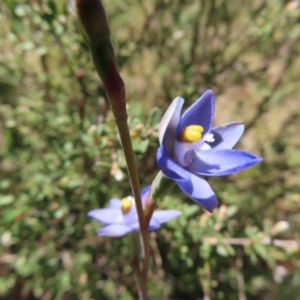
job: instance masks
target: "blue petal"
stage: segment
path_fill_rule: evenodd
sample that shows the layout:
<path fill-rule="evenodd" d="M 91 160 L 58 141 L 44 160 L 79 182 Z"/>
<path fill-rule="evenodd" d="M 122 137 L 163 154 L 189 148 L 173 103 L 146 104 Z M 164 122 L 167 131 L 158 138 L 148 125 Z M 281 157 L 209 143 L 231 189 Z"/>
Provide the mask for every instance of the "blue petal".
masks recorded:
<path fill-rule="evenodd" d="M 155 230 L 159 228 L 160 226 L 160 225 L 159 221 L 155 219 L 152 217 L 149 224 L 149 231 Z M 130 224 L 130 226 L 132 229 L 133 230 L 139 231 L 140 229 L 140 227 L 138 221 L 137 222 Z"/>
<path fill-rule="evenodd" d="M 124 223 L 124 220 L 123 215 L 121 210 L 116 208 L 105 208 L 101 209 L 95 209 L 93 210 L 88 212 L 87 216 L 101 223 L 105 224 Z"/>
<path fill-rule="evenodd" d="M 159 128 L 159 138 L 160 144 L 165 146 L 172 155 L 173 153 L 174 143 L 176 136 L 176 131 L 180 118 L 181 111 L 184 101 L 181 97 L 176 97 L 171 104 L 164 115 L 160 123 Z"/>
<path fill-rule="evenodd" d="M 218 203 L 218 201 L 215 194 L 208 183 L 202 178 L 196 175 L 191 173 L 190 176 L 190 184 L 188 185 L 183 182 L 177 182 L 179 186 L 182 190 L 185 193 L 194 201 L 198 204 L 200 205 L 207 210 L 211 212 L 217 207 Z M 192 186 L 192 189 L 190 189 L 190 186 Z"/>
<path fill-rule="evenodd" d="M 150 221 L 149 224 L 149 231 L 152 231 L 158 229 L 160 226 L 160 222 L 156 219 L 152 217 L 154 216 L 152 216 Z"/>
<path fill-rule="evenodd" d="M 138 217 L 135 204 L 134 203 L 131 207 L 131 208 L 128 212 L 123 215 L 123 221 L 124 219 L 123 223 L 128 225 L 131 226 L 131 224 L 135 223 L 136 222 L 137 222 Z"/>
<path fill-rule="evenodd" d="M 159 221 L 153 218 L 153 217 L 152 215 L 149 225 L 149 231 L 155 230 L 159 228 L 160 226 L 160 225 Z"/>
<path fill-rule="evenodd" d="M 118 198 L 112 198 L 109 202 L 109 203 L 108 207 L 111 208 L 116 208 L 121 209 L 121 200 Z"/>
<path fill-rule="evenodd" d="M 220 126 L 212 128 L 211 133 L 212 133 L 215 140 L 214 142 L 208 143 L 211 147 L 212 149 L 210 150 L 215 151 L 223 149 L 229 149 L 233 148 L 238 141 L 242 135 L 244 131 L 244 124 L 240 122 L 232 122 L 225 125 Z"/>
<path fill-rule="evenodd" d="M 181 131 L 182 129 L 190 125 L 200 125 L 204 128 L 203 135 L 210 131 L 212 125 L 214 114 L 214 105 L 215 101 L 213 92 L 211 90 L 207 90 L 202 96 L 187 109 L 180 119 L 176 134 L 177 136 Z"/>
<path fill-rule="evenodd" d="M 202 175 L 214 176 L 218 176 L 227 175 L 241 171 L 254 165 L 262 161 L 262 158 L 255 155 L 249 152 L 241 150 L 228 149 L 224 149 L 216 152 L 208 151 L 197 151 L 196 155 L 193 160 L 191 164 L 188 168 L 188 170 L 194 173 Z"/>
<path fill-rule="evenodd" d="M 137 231 L 141 230 L 140 229 L 139 223 L 136 219 L 136 221 L 130 224 L 131 229 Z"/>
<path fill-rule="evenodd" d="M 190 189 L 192 188 L 190 184 L 190 174 L 187 170 L 182 167 L 172 158 L 167 150 L 164 146 L 160 146 L 157 152 L 157 161 L 160 168 L 164 175 L 171 179 L 177 181 L 175 182 L 180 182 L 182 181 L 185 185 L 190 187 Z"/>
<path fill-rule="evenodd" d="M 102 236 L 120 237 L 132 231 L 133 229 L 129 226 L 122 224 L 113 224 L 104 227 L 98 230 L 97 233 Z"/>
<path fill-rule="evenodd" d="M 173 219 L 181 215 L 182 213 L 181 211 L 175 210 L 156 210 L 158 211 L 154 211 L 152 218 L 156 219 L 161 224 Z"/>

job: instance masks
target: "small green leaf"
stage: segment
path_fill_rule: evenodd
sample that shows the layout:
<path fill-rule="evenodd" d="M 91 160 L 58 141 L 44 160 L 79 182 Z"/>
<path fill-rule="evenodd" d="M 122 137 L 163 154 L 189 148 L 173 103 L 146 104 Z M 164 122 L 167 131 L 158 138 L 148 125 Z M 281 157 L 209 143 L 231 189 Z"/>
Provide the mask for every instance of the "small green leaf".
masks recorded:
<path fill-rule="evenodd" d="M 218 247 L 216 248 L 217 252 L 220 256 L 227 257 L 229 254 L 227 250 L 223 245 L 220 244 L 216 246 Z"/>
<path fill-rule="evenodd" d="M 162 114 L 159 108 L 156 107 L 151 110 L 150 115 L 148 121 L 149 126 L 157 126 L 155 125 L 159 124 L 160 120 L 161 120 Z"/>
<path fill-rule="evenodd" d="M 0 206 L 2 206 L 10 204 L 14 201 L 15 197 L 12 195 L 4 195 L 0 196 Z"/>

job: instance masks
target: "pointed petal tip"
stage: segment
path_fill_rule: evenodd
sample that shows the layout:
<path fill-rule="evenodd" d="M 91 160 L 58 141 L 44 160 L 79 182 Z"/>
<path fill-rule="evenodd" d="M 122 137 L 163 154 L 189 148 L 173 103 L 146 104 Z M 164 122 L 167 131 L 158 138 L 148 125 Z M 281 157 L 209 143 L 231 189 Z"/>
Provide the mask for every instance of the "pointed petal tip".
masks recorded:
<path fill-rule="evenodd" d="M 197 197 L 197 198 L 192 197 L 191 199 L 194 201 L 204 209 L 209 212 L 212 213 L 218 206 L 219 202 L 216 195 L 213 190 L 211 190 L 212 194 L 206 198 Z M 209 188 L 210 186 L 208 182 L 207 182 L 206 182 Z"/>
<path fill-rule="evenodd" d="M 205 199 L 205 203 L 199 199 L 197 199 L 197 201 L 194 200 L 196 199 L 193 199 L 197 204 L 207 211 L 211 213 L 213 213 L 213 212 L 218 206 L 218 201 L 216 197 L 212 198 L 211 200 L 207 201 L 207 199 Z"/>
<path fill-rule="evenodd" d="M 96 208 L 94 209 L 93 209 L 89 211 L 88 210 L 87 216 L 90 217 L 91 217 L 100 212 L 101 213 L 103 209 L 101 208 Z"/>
<path fill-rule="evenodd" d="M 247 153 L 252 156 L 248 158 L 251 159 L 251 165 L 248 167 L 251 167 L 259 163 L 263 160 L 263 158 L 257 155 L 247 151 L 239 150 L 235 150 L 238 151 Z"/>
<path fill-rule="evenodd" d="M 122 212 L 120 208 L 102 208 L 100 209 L 95 209 L 88 212 L 87 215 L 88 217 L 93 219 L 100 223 L 108 225 L 111 224 L 115 223 L 119 224 L 123 222 L 123 217 Z"/>
<path fill-rule="evenodd" d="M 204 91 L 200 97 L 197 97 L 199 98 L 195 101 L 197 101 L 204 98 L 208 97 L 212 97 L 215 98 L 215 97 L 214 93 L 212 89 L 208 89 Z"/>
<path fill-rule="evenodd" d="M 209 209 L 205 209 L 203 206 L 204 209 L 210 213 L 213 213 L 214 211 L 217 207 L 217 205 L 215 208 Z"/>
<path fill-rule="evenodd" d="M 207 93 L 205 92 L 212 94 L 214 97 L 214 93 L 212 89 L 208 89 L 204 92 Z"/>
<path fill-rule="evenodd" d="M 182 130 L 184 128 L 190 125 L 198 125 L 203 126 L 204 130 L 202 134 L 204 135 L 210 131 L 212 124 L 214 116 L 215 104 L 215 98 L 213 92 L 210 90 L 206 90 L 183 114 L 180 120 L 176 132 L 177 136 Z"/>
<path fill-rule="evenodd" d="M 87 217 L 88 217 L 98 222 L 102 223 L 101 220 L 102 222 L 101 218 L 102 219 L 101 217 L 103 216 L 103 213 L 102 209 L 95 209 L 93 210 L 92 210 L 87 213 Z"/>
<path fill-rule="evenodd" d="M 180 96 L 176 96 L 173 100 L 172 102 L 174 102 L 174 101 L 181 104 L 182 103 L 183 104 L 184 103 L 184 99 Z"/>
<path fill-rule="evenodd" d="M 191 165 L 189 166 L 188 170 L 196 174 L 204 176 L 223 176 L 228 175 L 242 171 L 255 165 L 261 162 L 262 158 L 250 152 L 242 150 L 230 149 L 222 149 L 217 151 L 206 151 L 198 152 Z"/>
<path fill-rule="evenodd" d="M 92 210 L 87 213 L 87 217 L 92 218 L 93 218 L 94 215 L 97 210 L 98 212 L 98 209 L 93 209 L 95 210 Z"/>
<path fill-rule="evenodd" d="M 214 101 L 215 97 L 215 95 L 212 89 L 209 89 L 205 90 L 205 91 L 199 98 L 199 99 L 205 97 L 212 97 Z"/>
<path fill-rule="evenodd" d="M 257 164 L 261 162 L 262 160 L 263 162 L 263 158 L 259 156 L 254 155 L 256 156 L 255 162 L 256 160 L 255 164 Z"/>

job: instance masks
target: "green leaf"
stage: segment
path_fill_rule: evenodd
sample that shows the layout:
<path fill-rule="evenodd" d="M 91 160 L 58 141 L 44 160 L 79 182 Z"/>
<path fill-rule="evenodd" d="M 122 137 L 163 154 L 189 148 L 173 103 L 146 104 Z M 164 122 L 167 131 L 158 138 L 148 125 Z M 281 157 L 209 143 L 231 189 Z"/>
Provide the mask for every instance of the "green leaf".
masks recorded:
<path fill-rule="evenodd" d="M 10 204 L 15 200 L 15 197 L 12 195 L 0 195 L 0 206 L 2 206 Z"/>
<path fill-rule="evenodd" d="M 216 250 L 219 255 L 225 257 L 227 257 L 229 254 L 225 246 L 220 244 L 218 246 L 217 244 Z"/>

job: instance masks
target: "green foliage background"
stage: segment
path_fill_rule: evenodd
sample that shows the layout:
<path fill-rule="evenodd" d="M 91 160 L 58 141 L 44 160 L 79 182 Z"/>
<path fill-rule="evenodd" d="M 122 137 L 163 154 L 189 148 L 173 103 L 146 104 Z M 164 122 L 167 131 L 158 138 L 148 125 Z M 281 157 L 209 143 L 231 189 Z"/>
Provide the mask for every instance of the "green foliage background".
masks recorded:
<path fill-rule="evenodd" d="M 121 1 L 111 0 L 106 3 L 121 73 L 126 83 L 130 116 L 129 121 L 143 186 L 150 184 L 156 173 L 157 124 L 165 110 L 175 96 L 180 95 L 185 98 L 187 107 L 207 88 L 212 88 L 216 95 L 216 125 L 235 120 L 244 120 L 247 130 L 238 146 L 265 157 L 263 163 L 239 174 L 208 179 L 220 199 L 220 207 L 211 215 L 192 203 L 177 187 L 158 204 L 163 208 L 183 209 L 183 216 L 150 235 L 154 258 L 149 287 L 151 299 L 240 299 L 300 299 L 299 214 L 300 203 L 299 184 L 300 158 L 299 120 L 300 68 L 300 9 L 297 1 L 159 0 L 144 1 L 134 0 Z M 97 237 L 95 233 L 99 225 L 87 218 L 86 213 L 91 209 L 104 206 L 111 197 L 123 197 L 131 193 L 115 125 L 110 112 L 102 85 L 93 68 L 87 47 L 79 35 L 66 3 L 60 0 L 5 0 L 0 3 L 0 273 L 0 299 L 81 299 L 137 299 L 130 265 L 127 240 Z"/>

